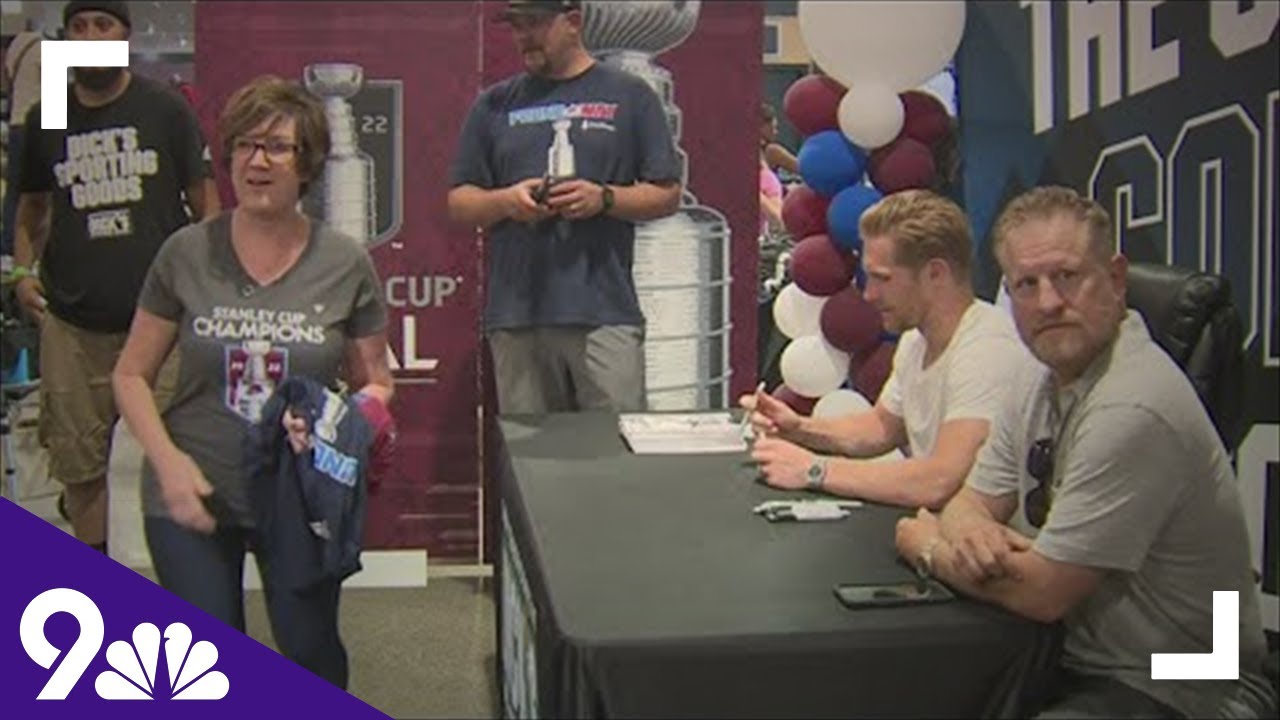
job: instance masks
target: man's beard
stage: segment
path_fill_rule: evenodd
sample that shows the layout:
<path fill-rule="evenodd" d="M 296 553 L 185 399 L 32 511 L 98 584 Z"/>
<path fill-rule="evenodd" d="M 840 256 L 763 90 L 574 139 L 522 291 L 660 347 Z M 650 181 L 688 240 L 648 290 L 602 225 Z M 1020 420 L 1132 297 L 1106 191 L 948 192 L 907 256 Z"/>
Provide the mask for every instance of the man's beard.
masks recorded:
<path fill-rule="evenodd" d="M 96 91 L 102 91 L 111 87 L 120 77 L 124 72 L 124 67 L 102 67 L 98 68 L 82 67 L 74 67 L 73 73 L 76 84 L 80 85 L 89 90 Z"/>

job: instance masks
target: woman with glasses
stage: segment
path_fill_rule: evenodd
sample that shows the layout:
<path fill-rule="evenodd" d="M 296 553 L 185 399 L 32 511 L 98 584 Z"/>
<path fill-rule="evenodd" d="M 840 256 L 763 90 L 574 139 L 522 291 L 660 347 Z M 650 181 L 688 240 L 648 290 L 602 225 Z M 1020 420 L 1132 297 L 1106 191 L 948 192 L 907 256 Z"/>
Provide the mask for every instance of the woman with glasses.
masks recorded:
<path fill-rule="evenodd" d="M 161 585 L 242 631 L 244 624 L 241 578 L 246 547 L 256 539 L 241 444 L 273 391 L 291 376 L 306 376 L 329 387 L 341 379 L 365 401 L 385 406 L 394 391 L 386 359 L 386 316 L 374 267 L 364 247 L 299 212 L 299 198 L 321 174 L 330 143 L 322 104 L 296 84 L 265 76 L 234 92 L 218 120 L 224 166 L 230 173 L 236 200 L 235 209 L 176 233 L 165 242 L 146 278 L 133 324 L 113 377 L 118 404 L 146 455 L 143 483 L 146 538 Z M 336 628 L 340 580 L 298 590 L 279 583 L 279 568 L 258 548 L 273 635 L 284 654 L 338 686 L 347 686 L 347 659 Z M 176 343 L 182 362 L 176 393 L 163 418 L 157 411 L 151 386 L 161 361 Z M 297 450 L 304 432 L 287 413 L 285 422 Z"/>

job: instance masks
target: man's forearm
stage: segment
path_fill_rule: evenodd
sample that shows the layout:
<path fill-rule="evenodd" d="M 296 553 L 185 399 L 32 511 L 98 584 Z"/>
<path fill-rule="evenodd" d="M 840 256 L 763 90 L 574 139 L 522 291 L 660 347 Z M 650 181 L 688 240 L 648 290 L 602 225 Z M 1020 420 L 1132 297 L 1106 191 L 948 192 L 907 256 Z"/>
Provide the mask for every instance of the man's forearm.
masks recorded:
<path fill-rule="evenodd" d="M 1015 595 L 1015 586 L 1018 581 L 1011 578 L 992 579 L 981 583 L 973 582 L 960 573 L 956 564 L 956 557 L 953 547 L 945 539 L 934 547 L 932 559 L 932 575 L 939 579 L 951 587 L 969 596 L 1009 608 L 1009 599 Z"/>
<path fill-rule="evenodd" d="M 997 517 L 989 507 L 978 499 L 970 489 L 962 488 L 946 506 L 939 517 L 943 538 L 957 538 L 964 529 L 983 524 L 1002 525 L 1012 510 L 1005 514 L 1000 507 L 1002 517 Z M 1007 500 L 993 499 L 995 503 L 1008 504 Z M 1016 495 L 1011 502 L 1016 506 Z"/>
<path fill-rule="evenodd" d="M 23 194 L 19 199 L 15 221 L 14 250 L 14 262 L 17 267 L 31 268 L 37 259 L 41 257 L 49 229 L 49 210 L 47 197 L 36 194 Z"/>
<path fill-rule="evenodd" d="M 975 582 L 966 578 L 957 568 L 955 551 L 945 539 L 934 547 L 932 574 L 946 584 L 966 595 L 1000 606 L 1021 616 L 1039 622 L 1047 623 L 1056 622 L 1069 610 L 1073 603 L 1065 599 L 1052 587 L 1050 579 L 1038 567 L 1045 562 L 1033 550 L 1013 551 L 1009 562 L 1013 572 L 1002 577 Z"/>
<path fill-rule="evenodd" d="M 807 417 L 802 419 L 799 429 L 782 435 L 786 439 L 816 451 L 858 458 L 877 457 L 898 447 L 898 440 L 873 411 L 855 416 L 824 418 Z"/>
<path fill-rule="evenodd" d="M 890 461 L 874 461 L 843 459 L 828 460 L 827 473 L 824 489 L 835 494 L 904 507 L 937 509 L 946 504 L 963 481 L 934 457 L 927 457 Z"/>
<path fill-rule="evenodd" d="M 508 213 L 502 195 L 505 189 L 491 190 L 472 185 L 464 185 L 453 188 L 448 195 L 448 209 L 451 219 L 458 223 L 486 229 L 507 217 Z"/>
<path fill-rule="evenodd" d="M 632 185 L 611 185 L 614 197 L 614 204 L 607 214 L 620 219 L 634 221 L 644 221 L 656 219 L 672 214 L 679 206 L 681 187 L 680 183 L 660 184 L 640 182 Z"/>

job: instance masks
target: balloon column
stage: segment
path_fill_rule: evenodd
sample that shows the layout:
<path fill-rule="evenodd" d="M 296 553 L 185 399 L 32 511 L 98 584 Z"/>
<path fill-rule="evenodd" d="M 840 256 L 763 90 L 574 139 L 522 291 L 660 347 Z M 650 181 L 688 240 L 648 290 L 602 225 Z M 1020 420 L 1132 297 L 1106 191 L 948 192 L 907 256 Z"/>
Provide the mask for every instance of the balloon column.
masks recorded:
<path fill-rule="evenodd" d="M 858 224 L 863 213 L 884 196 L 907 189 L 933 187 L 937 176 L 932 149 L 951 132 L 951 122 L 944 104 L 931 94 L 914 89 L 945 68 L 959 45 L 965 22 L 965 3 L 940 0 L 905 3 L 876 1 L 836 2 L 801 0 L 798 10 L 800 30 L 808 51 L 822 72 L 799 79 L 788 90 L 782 103 L 785 116 L 806 137 L 798 156 L 803 185 L 786 195 L 782 211 L 784 225 L 798 241 L 791 258 L 792 283 L 779 292 L 772 309 L 777 328 L 791 340 L 780 358 L 784 384 L 774 392 L 799 412 L 821 414 L 859 411 L 870 407 L 879 394 L 891 367 L 893 343 L 886 342 L 878 311 L 867 303 L 855 281 L 862 245 Z"/>

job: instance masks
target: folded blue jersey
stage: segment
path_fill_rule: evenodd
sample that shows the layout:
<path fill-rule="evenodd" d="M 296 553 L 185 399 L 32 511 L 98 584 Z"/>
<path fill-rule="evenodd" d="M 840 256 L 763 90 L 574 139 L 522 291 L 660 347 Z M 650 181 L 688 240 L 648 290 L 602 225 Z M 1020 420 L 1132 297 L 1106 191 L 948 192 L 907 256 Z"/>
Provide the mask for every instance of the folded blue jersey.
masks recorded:
<path fill-rule="evenodd" d="M 354 401 L 308 378 L 292 377 L 285 381 L 267 402 L 260 420 L 249 432 L 245 454 L 259 544 L 272 565 L 271 574 L 288 588 L 302 589 L 323 581 L 340 581 L 359 570 L 367 493 L 368 455 L 375 435 Z M 306 418 L 312 447 L 295 454 L 281 420 L 287 407 L 296 416 Z"/>

